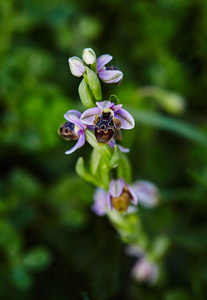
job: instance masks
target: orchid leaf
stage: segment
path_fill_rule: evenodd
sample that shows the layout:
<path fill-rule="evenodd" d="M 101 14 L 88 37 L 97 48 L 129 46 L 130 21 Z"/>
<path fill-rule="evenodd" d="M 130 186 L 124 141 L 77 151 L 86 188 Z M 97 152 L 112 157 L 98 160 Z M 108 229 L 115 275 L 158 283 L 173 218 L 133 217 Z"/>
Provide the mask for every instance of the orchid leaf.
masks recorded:
<path fill-rule="evenodd" d="M 98 77 L 96 73 L 87 67 L 86 68 L 87 76 L 89 85 L 93 93 L 95 98 L 97 101 L 101 101 L 102 99 L 102 95 L 100 82 Z"/>
<path fill-rule="evenodd" d="M 81 156 L 77 161 L 76 166 L 76 170 L 77 174 L 85 180 L 96 186 L 102 187 L 102 184 L 98 181 L 96 177 L 89 173 L 87 169 L 86 170 L 84 160 Z"/>
<path fill-rule="evenodd" d="M 131 181 L 132 174 L 131 167 L 130 163 L 127 156 L 126 155 L 122 153 L 117 170 L 118 176 L 118 178 L 122 178 L 126 181 L 124 182 L 130 183 Z"/>
<path fill-rule="evenodd" d="M 95 149 L 93 149 L 90 160 L 90 170 L 92 174 L 96 174 L 97 172 L 101 157 L 101 154 Z"/>
<path fill-rule="evenodd" d="M 118 164 L 120 160 L 121 154 L 122 156 L 122 153 L 118 146 L 116 145 L 115 144 L 115 149 L 109 164 L 109 169 L 111 169 L 117 167 Z"/>
<path fill-rule="evenodd" d="M 137 123 L 139 123 L 157 128 L 158 128 L 170 131 L 182 136 L 185 138 L 203 146 L 207 147 L 207 133 L 201 130 L 196 127 L 192 126 L 187 123 L 174 119 L 163 116 L 162 115 L 151 112 L 143 111 L 139 111 L 132 108 L 130 110 L 129 106 L 127 109 L 132 112 L 133 116 Z"/>
<path fill-rule="evenodd" d="M 87 109 L 93 107 L 95 104 L 93 100 L 92 95 L 91 95 L 89 87 L 84 78 L 83 78 L 79 86 L 78 90 L 80 98 L 82 103 Z"/>

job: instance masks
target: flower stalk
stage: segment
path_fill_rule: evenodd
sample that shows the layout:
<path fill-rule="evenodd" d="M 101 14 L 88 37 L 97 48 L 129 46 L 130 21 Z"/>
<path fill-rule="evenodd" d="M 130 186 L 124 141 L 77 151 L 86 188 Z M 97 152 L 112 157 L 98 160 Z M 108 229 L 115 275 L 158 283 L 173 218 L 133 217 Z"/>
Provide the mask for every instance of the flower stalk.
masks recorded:
<path fill-rule="evenodd" d="M 96 53 L 90 48 L 83 49 L 82 59 L 74 56 L 69 59 L 69 67 L 72 74 L 77 77 L 83 77 L 78 88 L 79 97 L 86 110 L 81 113 L 75 110 L 70 110 L 64 115 L 66 122 L 60 126 L 59 133 L 61 137 L 68 141 L 73 140 L 77 140 L 76 145 L 64 153 L 71 154 L 87 143 L 93 148 L 91 155 L 89 167 L 85 163 L 83 157 L 79 157 L 76 166 L 76 171 L 83 179 L 96 186 L 97 188 L 94 194 L 94 202 L 92 206 L 92 211 L 99 216 L 107 216 L 110 222 L 119 233 L 123 242 L 131 246 L 131 252 L 135 253 L 135 256 L 140 257 L 140 252 L 135 249 L 141 249 L 142 256 L 132 270 L 132 274 L 136 280 L 148 282 L 155 284 L 159 277 L 159 261 L 167 250 L 169 243 L 166 237 L 161 241 L 149 239 L 143 227 L 138 208 L 140 206 L 149 208 L 153 208 L 157 206 L 160 200 L 158 188 L 153 184 L 147 181 L 141 180 L 131 183 L 132 171 L 131 165 L 125 153 L 131 150 L 117 144 L 116 140 L 122 141 L 122 130 L 130 130 L 134 128 L 135 124 L 133 116 L 125 110 L 116 95 L 111 95 L 108 99 L 103 101 L 100 80 L 107 84 L 112 83 L 119 84 L 123 78 L 123 74 L 118 68 L 113 66 L 107 67 L 106 65 L 114 58 L 108 54 L 104 54 L 96 59 Z M 163 251 L 158 251 L 159 247 Z"/>

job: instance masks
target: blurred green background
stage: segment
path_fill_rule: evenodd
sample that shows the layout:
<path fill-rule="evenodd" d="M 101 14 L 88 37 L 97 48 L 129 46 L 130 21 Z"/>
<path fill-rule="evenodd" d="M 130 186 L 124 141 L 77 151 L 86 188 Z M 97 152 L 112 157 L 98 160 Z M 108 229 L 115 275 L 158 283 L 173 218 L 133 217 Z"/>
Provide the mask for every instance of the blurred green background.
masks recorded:
<path fill-rule="evenodd" d="M 207 121 L 206 117 L 207 73 L 207 2 L 202 0 L 139 0 L 135 1 L 117 0 L 69 0 L 0 0 L 0 143 L 1 147 L 0 212 L 0 299 L 25 300 L 67 300 L 71 299 L 96 300 L 126 299 L 133 300 L 202 300 L 207 299 L 207 202 Z M 89 160 L 91 149 L 88 144 L 69 156 L 64 154 L 74 143 L 61 140 L 56 131 L 64 121 L 63 114 L 70 109 L 84 110 L 80 103 L 77 90 L 80 79 L 72 76 L 68 67 L 68 58 L 75 55 L 81 57 L 82 50 L 87 47 L 93 48 L 98 56 L 107 53 L 114 57 L 112 63 L 124 72 L 124 80 L 120 86 L 102 84 L 104 99 L 108 98 L 112 93 L 117 95 L 126 108 L 135 116 L 136 129 L 124 133 L 123 145 L 132 148 L 129 157 L 133 166 L 133 180 L 143 179 L 152 181 L 160 188 L 163 200 L 159 206 L 152 211 L 139 207 L 144 228 L 150 236 L 165 234 L 171 239 L 171 246 L 163 262 L 163 276 L 154 288 L 133 281 L 129 275 L 136 259 L 125 255 L 123 243 L 106 218 L 94 215 L 90 210 L 94 187 L 80 179 L 75 173 L 75 162 L 80 155 Z"/>

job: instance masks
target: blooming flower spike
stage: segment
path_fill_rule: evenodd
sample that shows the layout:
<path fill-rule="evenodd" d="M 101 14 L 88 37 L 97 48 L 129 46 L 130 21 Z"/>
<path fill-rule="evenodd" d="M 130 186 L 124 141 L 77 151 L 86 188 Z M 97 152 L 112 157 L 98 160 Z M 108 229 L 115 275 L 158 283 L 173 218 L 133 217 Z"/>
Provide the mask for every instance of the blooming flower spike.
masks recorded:
<path fill-rule="evenodd" d="M 64 153 L 66 154 L 70 154 L 74 152 L 76 150 L 84 145 L 85 141 L 85 135 L 84 131 L 87 126 L 83 124 L 80 120 L 81 113 L 75 110 L 69 110 L 64 116 L 67 121 L 62 125 L 61 125 L 59 129 L 59 133 L 64 139 L 69 140 L 77 140 L 78 138 L 78 141 L 74 147 Z"/>
<path fill-rule="evenodd" d="M 135 125 L 133 117 L 125 110 L 123 109 L 121 104 L 115 105 L 109 101 L 104 101 L 102 102 L 97 102 L 97 107 L 91 108 L 87 110 L 82 114 L 81 119 L 82 122 L 87 125 L 94 125 L 94 132 L 98 143 L 103 144 L 108 144 L 112 139 L 115 133 L 115 129 L 132 129 Z"/>

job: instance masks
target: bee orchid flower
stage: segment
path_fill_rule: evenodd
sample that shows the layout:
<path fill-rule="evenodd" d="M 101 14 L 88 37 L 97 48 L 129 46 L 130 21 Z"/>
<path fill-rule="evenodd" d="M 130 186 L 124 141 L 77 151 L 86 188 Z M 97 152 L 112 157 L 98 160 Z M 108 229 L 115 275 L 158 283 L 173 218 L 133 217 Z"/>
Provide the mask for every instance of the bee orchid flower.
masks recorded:
<path fill-rule="evenodd" d="M 124 179 L 118 179 L 116 180 L 111 180 L 109 187 L 109 193 L 108 198 L 109 196 L 108 202 L 110 206 L 111 209 L 114 209 L 121 214 L 127 212 L 128 206 L 129 208 L 130 203 L 137 205 L 138 201 L 137 197 L 132 187 L 124 182 Z"/>
<path fill-rule="evenodd" d="M 137 197 L 133 190 L 131 186 L 125 183 L 123 179 L 119 179 L 117 180 L 111 180 L 108 193 L 102 189 L 100 188 L 97 189 L 94 195 L 94 204 L 92 207 L 92 209 L 97 215 L 102 216 L 106 214 L 107 210 L 108 209 L 112 210 L 113 209 L 119 213 L 122 214 L 122 213 L 126 213 L 128 209 L 130 204 L 132 204 L 137 205 L 138 201 Z"/>
<path fill-rule="evenodd" d="M 98 143 L 103 144 L 107 144 L 111 141 L 114 136 L 116 129 L 132 129 L 135 125 L 133 117 L 125 110 L 122 108 L 122 104 L 115 105 L 109 101 L 104 101 L 102 102 L 96 102 L 97 106 L 98 107 L 90 108 L 84 112 L 81 116 L 81 120 L 84 124 L 94 126 L 94 132 Z"/>
<path fill-rule="evenodd" d="M 78 140 L 74 147 L 73 147 L 69 150 L 64 153 L 66 154 L 70 154 L 74 152 L 76 150 L 81 147 L 85 144 L 85 135 L 84 131 L 87 127 L 86 125 L 82 123 L 80 119 L 81 115 L 81 113 L 75 110 L 69 110 L 68 112 L 64 114 L 64 117 L 67 121 L 63 124 L 60 126 L 59 131 L 60 136 L 67 140 Z"/>

